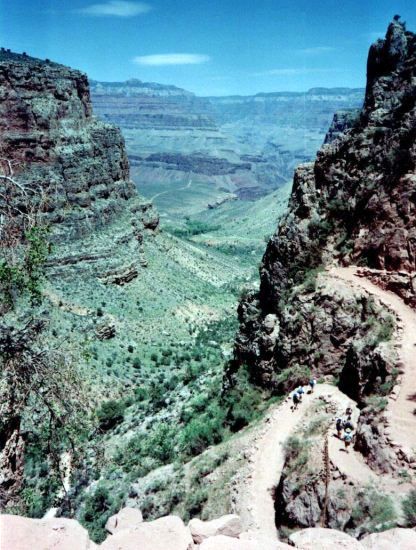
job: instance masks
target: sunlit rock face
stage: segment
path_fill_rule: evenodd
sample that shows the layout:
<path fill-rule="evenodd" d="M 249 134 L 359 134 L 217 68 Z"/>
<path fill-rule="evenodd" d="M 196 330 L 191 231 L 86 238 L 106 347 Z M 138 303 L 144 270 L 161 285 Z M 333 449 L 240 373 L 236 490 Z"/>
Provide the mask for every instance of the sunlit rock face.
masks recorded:
<path fill-rule="evenodd" d="M 319 151 L 315 162 L 301 165 L 296 171 L 288 211 L 268 244 L 260 270 L 261 284 L 259 293 L 248 297 L 240 306 L 241 329 L 237 339 L 236 356 L 238 365 L 245 362 L 251 365 L 255 378 L 268 385 L 278 371 L 288 365 L 288 356 L 296 362 L 296 351 L 299 347 L 298 363 L 304 364 L 304 358 L 315 369 L 316 361 L 305 353 L 305 343 L 323 353 L 328 364 L 338 361 L 337 357 L 348 332 L 331 328 L 328 346 L 318 349 L 326 340 L 327 322 L 333 323 L 342 312 L 343 323 L 351 324 L 355 314 L 348 310 L 345 300 L 337 306 L 335 317 L 330 307 L 325 307 L 326 297 L 310 289 L 298 298 L 298 316 L 314 302 L 315 317 L 322 320 L 310 329 L 308 319 L 293 333 L 296 319 L 283 309 L 293 288 L 304 283 L 311 269 L 334 262 L 344 265 L 354 264 L 394 273 L 401 272 L 406 280 L 406 301 L 411 304 L 414 299 L 409 294 L 413 283 L 404 275 L 416 271 L 416 138 L 416 35 L 406 30 L 402 23 L 395 21 L 390 24 L 385 39 L 377 41 L 370 49 L 367 69 L 368 79 L 364 106 L 357 115 L 336 115 L 325 144 Z M 270 314 L 277 314 L 281 332 L 275 346 L 264 346 L 266 335 L 263 319 Z M 285 346 L 288 339 L 291 343 L 289 353 Z M 357 315 L 356 322 L 362 325 L 362 319 Z"/>
<path fill-rule="evenodd" d="M 43 194 L 43 209 L 49 222 L 55 225 L 54 235 L 66 239 L 86 234 L 96 227 L 108 224 L 138 196 L 136 190 L 130 179 L 128 162 L 123 137 L 117 128 L 101 121 L 93 115 L 87 78 L 85 74 L 61 65 L 2 50 L 0 54 L 0 117 L 1 157 L 11 162 L 14 174 L 19 181 L 38 190 L 32 201 L 36 201 Z"/>

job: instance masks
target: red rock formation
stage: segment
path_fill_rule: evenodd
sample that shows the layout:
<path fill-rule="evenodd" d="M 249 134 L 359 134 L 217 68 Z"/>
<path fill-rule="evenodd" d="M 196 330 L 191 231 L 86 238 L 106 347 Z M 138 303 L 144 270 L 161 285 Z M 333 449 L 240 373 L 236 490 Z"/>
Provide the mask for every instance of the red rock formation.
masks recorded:
<path fill-rule="evenodd" d="M 344 134 L 339 134 L 339 120 L 334 124 L 335 140 L 331 134 L 318 154 L 315 163 L 302 165 L 296 170 L 288 212 L 268 244 L 260 270 L 261 280 L 260 292 L 241 303 L 239 311 L 241 327 L 236 346 L 237 364 L 245 362 L 251 365 L 254 376 L 267 385 L 270 381 L 270 374 L 287 366 L 287 355 L 278 343 L 290 337 L 292 353 L 305 331 L 309 333 L 307 320 L 303 323 L 301 332 L 290 335 L 285 328 L 287 324 L 282 306 L 295 286 L 304 283 L 311 269 L 337 261 L 344 265 L 355 264 L 388 271 L 414 273 L 416 269 L 416 35 L 407 31 L 402 23 L 394 21 L 389 26 L 385 40 L 380 40 L 370 48 L 368 62 L 368 80 L 364 107 L 354 122 L 347 117 Z M 272 348 L 262 345 L 266 334 L 264 319 L 270 314 L 277 315 L 280 325 L 280 337 Z M 320 339 L 318 326 L 313 339 L 318 349 Z M 334 352 L 325 346 L 320 350 L 330 356 Z M 346 320 L 351 313 L 344 314 L 339 303 L 340 316 Z M 314 306 L 326 305 L 323 296 Z M 318 314 L 322 317 L 326 310 L 320 306 Z M 309 356 L 308 364 L 313 367 L 314 363 Z M 407 293 L 413 290 L 409 282 Z M 410 304 L 414 298 L 407 296 Z"/>
<path fill-rule="evenodd" d="M 81 72 L 53 63 L 2 51 L 0 55 L 0 113 L 1 157 L 12 162 L 16 177 L 21 182 L 43 190 L 47 198 L 44 208 L 49 221 L 55 225 L 54 234 L 65 238 L 81 235 L 95 227 L 111 222 L 117 214 L 126 209 L 126 201 L 137 198 L 136 190 L 129 176 L 129 167 L 123 139 L 119 130 L 113 126 L 102 122 L 93 116 L 87 77 Z"/>

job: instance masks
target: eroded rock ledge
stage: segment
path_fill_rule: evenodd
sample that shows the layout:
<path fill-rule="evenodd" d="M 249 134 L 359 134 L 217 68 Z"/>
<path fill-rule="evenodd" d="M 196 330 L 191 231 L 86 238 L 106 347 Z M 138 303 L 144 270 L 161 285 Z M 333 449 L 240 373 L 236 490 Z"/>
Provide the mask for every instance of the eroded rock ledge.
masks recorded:
<path fill-rule="evenodd" d="M 39 190 L 32 202 L 42 201 L 42 209 L 48 222 L 54 225 L 53 238 L 59 240 L 83 236 L 98 227 L 107 225 L 138 200 L 136 188 L 130 178 L 128 161 L 124 141 L 119 129 L 98 119 L 93 115 L 87 76 L 80 72 L 58 64 L 0 50 L 0 129 L 1 139 L 0 157 L 10 162 L 16 179 L 22 184 Z M 157 225 L 157 217 L 149 214 L 148 208 L 136 208 L 138 217 L 142 216 L 146 226 L 154 229 Z"/>

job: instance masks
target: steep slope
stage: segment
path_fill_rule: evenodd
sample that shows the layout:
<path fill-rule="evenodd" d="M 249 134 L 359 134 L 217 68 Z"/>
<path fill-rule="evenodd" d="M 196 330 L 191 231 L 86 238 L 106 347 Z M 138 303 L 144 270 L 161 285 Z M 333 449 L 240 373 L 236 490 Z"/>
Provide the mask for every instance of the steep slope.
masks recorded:
<path fill-rule="evenodd" d="M 414 198 L 416 181 L 414 162 L 415 107 L 413 74 L 415 70 L 415 35 L 405 30 L 401 23 L 395 22 L 390 25 L 385 41 L 378 41 L 370 50 L 368 64 L 368 82 L 364 107 L 352 128 L 320 150 L 315 163 L 303 165 L 296 171 L 288 212 L 268 246 L 262 263 L 260 293 L 240 307 L 242 327 L 236 349 L 238 361 L 249 361 L 256 377 L 262 380 L 262 373 L 271 373 L 285 367 L 288 360 L 287 354 L 281 346 L 282 338 L 271 349 L 262 345 L 263 321 L 269 315 L 276 316 L 276 322 L 284 325 L 285 303 L 292 288 L 304 282 L 310 270 L 335 261 L 345 264 L 357 263 L 394 272 L 398 271 L 415 272 L 415 229 L 413 221 L 416 205 Z M 317 369 L 326 372 L 325 359 L 315 361 L 306 353 L 305 359 Z M 321 351 L 332 355 L 342 342 L 338 342 Z M 249 318 L 244 312 L 249 308 L 258 312 Z"/>
<path fill-rule="evenodd" d="M 1 192 L 0 197 L 2 245 L 0 261 L 2 271 L 1 288 L 2 296 L 1 305 L 2 367 L 8 356 L 8 338 L 25 329 L 34 319 L 47 342 L 47 350 L 62 345 L 57 334 L 65 325 L 62 317 L 54 318 L 54 308 L 44 310 L 37 302 L 39 297 L 31 302 L 17 299 L 22 286 L 21 280 L 13 278 L 13 272 L 23 270 L 52 278 L 52 287 L 56 286 L 53 269 L 59 266 L 62 280 L 75 268 L 72 291 L 80 284 L 80 275 L 88 264 L 101 261 L 101 267 L 107 275 L 121 273 L 121 281 L 137 277 L 138 268 L 143 260 L 143 242 L 158 227 L 158 217 L 149 204 L 141 200 L 129 175 L 129 167 L 123 139 L 118 129 L 96 119 L 93 115 L 86 75 L 64 66 L 1 49 L 0 54 L 0 115 L 1 155 L 0 164 Z M 8 385 L 8 370 L 2 368 L 2 443 L 0 453 L 1 477 L 1 506 L 16 495 L 21 486 L 24 469 L 25 432 L 32 433 L 31 418 L 24 418 L 25 405 L 13 407 L 16 384 Z M 46 250 L 54 243 L 54 258 L 37 272 L 33 264 L 18 263 L 21 245 L 31 236 L 23 228 L 25 219 L 39 219 L 48 230 L 45 244 Z M 73 334 L 65 334 L 67 357 L 80 348 L 80 338 Z M 35 241 L 41 246 L 44 232 L 36 234 Z M 82 303 L 76 309 L 77 315 L 86 315 Z M 62 258 L 62 251 L 72 247 L 73 253 Z M 28 393 L 20 401 L 28 405 Z M 103 237 L 105 230 L 110 236 L 105 243 Z M 88 242 L 94 235 L 96 247 Z M 56 311 L 60 310 L 61 304 L 57 300 Z M 37 351 L 46 357 L 47 351 Z M 114 227 L 119 223 L 119 233 Z"/>
<path fill-rule="evenodd" d="M 413 413 L 414 313 L 416 180 L 415 151 L 416 107 L 415 103 L 416 37 L 398 19 L 389 25 L 385 39 L 374 44 L 369 51 L 366 97 L 363 109 L 354 117 L 342 113 L 336 116 L 315 162 L 302 165 L 296 170 L 288 211 L 268 244 L 260 270 L 260 291 L 247 294 L 239 306 L 240 330 L 236 340 L 234 361 L 229 370 L 230 382 L 242 364 L 246 364 L 254 381 L 277 392 L 290 390 L 313 375 L 335 384 L 359 405 L 361 411 L 357 424 L 355 450 L 362 454 L 373 473 L 355 480 L 353 470 L 343 472 L 356 488 L 353 492 L 332 493 L 328 487 L 336 487 L 338 475 L 327 477 L 327 486 L 314 468 L 314 460 L 325 451 L 323 433 L 316 443 L 307 441 L 308 429 L 298 435 L 311 452 L 307 461 L 299 448 L 289 450 L 281 481 L 276 492 L 276 520 L 281 527 L 314 526 L 323 520 L 332 527 L 352 530 L 357 537 L 364 531 L 395 524 L 401 514 L 385 487 L 364 488 L 365 482 L 375 478 L 374 473 L 389 473 L 400 495 L 400 480 L 413 480 L 415 418 Z M 377 515 L 375 501 L 381 504 L 385 516 Z M 359 265 L 362 282 L 354 276 Z M 354 498 L 357 514 L 351 513 Z M 393 296 L 384 289 L 396 292 L 400 297 Z M 366 525 L 359 525 L 364 516 Z"/>

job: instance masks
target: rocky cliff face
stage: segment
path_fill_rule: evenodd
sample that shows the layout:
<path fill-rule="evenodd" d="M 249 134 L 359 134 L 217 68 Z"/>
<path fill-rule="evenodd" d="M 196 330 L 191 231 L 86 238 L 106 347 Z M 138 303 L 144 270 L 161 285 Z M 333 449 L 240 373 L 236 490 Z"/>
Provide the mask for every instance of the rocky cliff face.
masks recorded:
<path fill-rule="evenodd" d="M 144 193 L 151 197 L 162 192 L 159 207 L 171 214 L 172 194 L 176 196 L 191 179 L 195 191 L 186 191 L 197 200 L 202 193 L 208 198 L 199 209 L 224 198 L 224 192 L 233 194 L 239 198 L 252 200 L 277 188 L 288 181 L 299 162 L 311 159 L 322 142 L 334 109 L 361 107 L 364 90 L 336 89 L 332 90 L 318 89 L 303 93 L 260 94 L 256 96 L 202 98 L 179 88 L 134 80 L 116 83 L 92 82 L 92 97 L 95 108 L 101 117 L 120 126 L 125 136 L 134 179 L 141 185 Z M 308 105 L 305 117 L 305 101 Z M 187 201 L 185 196 L 181 208 Z"/>
<path fill-rule="evenodd" d="M 236 346 L 237 363 L 247 362 L 252 368 L 253 376 L 262 383 L 276 385 L 280 371 L 295 361 L 323 374 L 342 368 L 348 354 L 337 355 L 342 345 L 353 333 L 335 321 L 340 316 L 349 324 L 353 318 L 362 328 L 367 316 L 358 304 L 355 313 L 349 311 L 346 300 L 338 300 L 335 312 L 331 311 L 338 299 L 331 297 L 331 306 L 322 294 L 321 288 L 311 289 L 311 281 L 316 280 L 314 269 L 337 262 L 342 265 L 357 264 L 393 273 L 403 272 L 402 290 L 411 303 L 412 276 L 406 274 L 416 269 L 416 230 L 414 222 L 416 211 L 415 86 L 416 60 L 415 56 L 416 36 L 406 30 L 400 22 L 393 22 L 389 27 L 385 40 L 380 40 L 370 48 L 368 62 L 368 81 L 364 106 L 357 118 L 342 115 L 336 117 L 326 141 L 313 164 L 302 165 L 296 171 L 287 215 L 268 244 L 260 271 L 261 281 L 260 292 L 242 302 L 239 310 L 241 327 Z M 310 330 L 310 312 L 294 331 L 294 317 L 299 316 L 312 300 L 315 304 L 315 319 L 320 319 L 315 328 Z M 316 359 L 315 352 L 323 355 L 326 360 Z M 303 344 L 313 348 L 308 352 Z M 304 346 L 302 353 L 296 348 Z"/>
<path fill-rule="evenodd" d="M 88 314 L 88 308 L 65 306 L 64 301 L 54 298 L 57 285 L 69 279 L 68 298 L 72 300 L 77 290 L 89 282 L 93 288 L 90 294 L 94 298 L 104 285 L 119 287 L 135 280 L 146 265 L 143 249 L 146 234 L 152 234 L 158 225 L 158 217 L 149 203 L 141 201 L 129 175 L 129 167 L 123 139 L 118 129 L 95 118 L 92 113 L 87 76 L 77 71 L 54 63 L 0 50 L 0 167 L 1 183 L 0 204 L 3 213 L 18 206 L 20 213 L 33 208 L 41 213 L 50 228 L 49 238 L 54 241 L 53 254 L 43 267 L 50 290 L 43 289 L 44 301 L 40 312 L 33 303 L 29 311 L 17 304 L 15 308 L 7 307 L 0 314 L 0 335 L 3 342 L 0 363 L 10 358 L 11 341 L 17 336 L 13 333 L 31 317 L 42 317 L 41 328 L 26 345 L 25 351 L 35 349 L 38 335 L 55 324 L 62 329 L 65 325 L 65 310 L 82 317 Z M 12 406 L 15 402 L 13 384 L 7 384 L 7 368 L 2 371 L 2 394 L 0 448 L 0 507 L 17 503 L 25 472 L 25 450 L 27 434 L 26 396 L 16 409 Z M 88 330 L 98 340 L 114 338 L 115 324 L 104 318 Z M 73 350 L 80 344 L 80 337 L 68 331 L 62 340 Z M 48 345 L 57 345 L 57 329 L 49 329 Z M 18 362 L 23 354 L 21 342 L 13 352 Z M 6 241 L 0 259 L 2 265 L 10 246 Z M 22 208 L 22 192 L 27 197 Z"/>
<path fill-rule="evenodd" d="M 58 64 L 8 52 L 3 49 L 0 53 L 0 131 L 2 139 L 1 157 L 11 162 L 16 177 L 22 184 L 30 183 L 46 196 L 44 208 L 48 221 L 54 224 L 54 235 L 67 238 L 82 235 L 94 228 L 109 222 L 138 196 L 129 176 L 129 167 L 123 139 L 118 129 L 97 119 L 92 112 L 88 82 L 86 75 Z"/>

